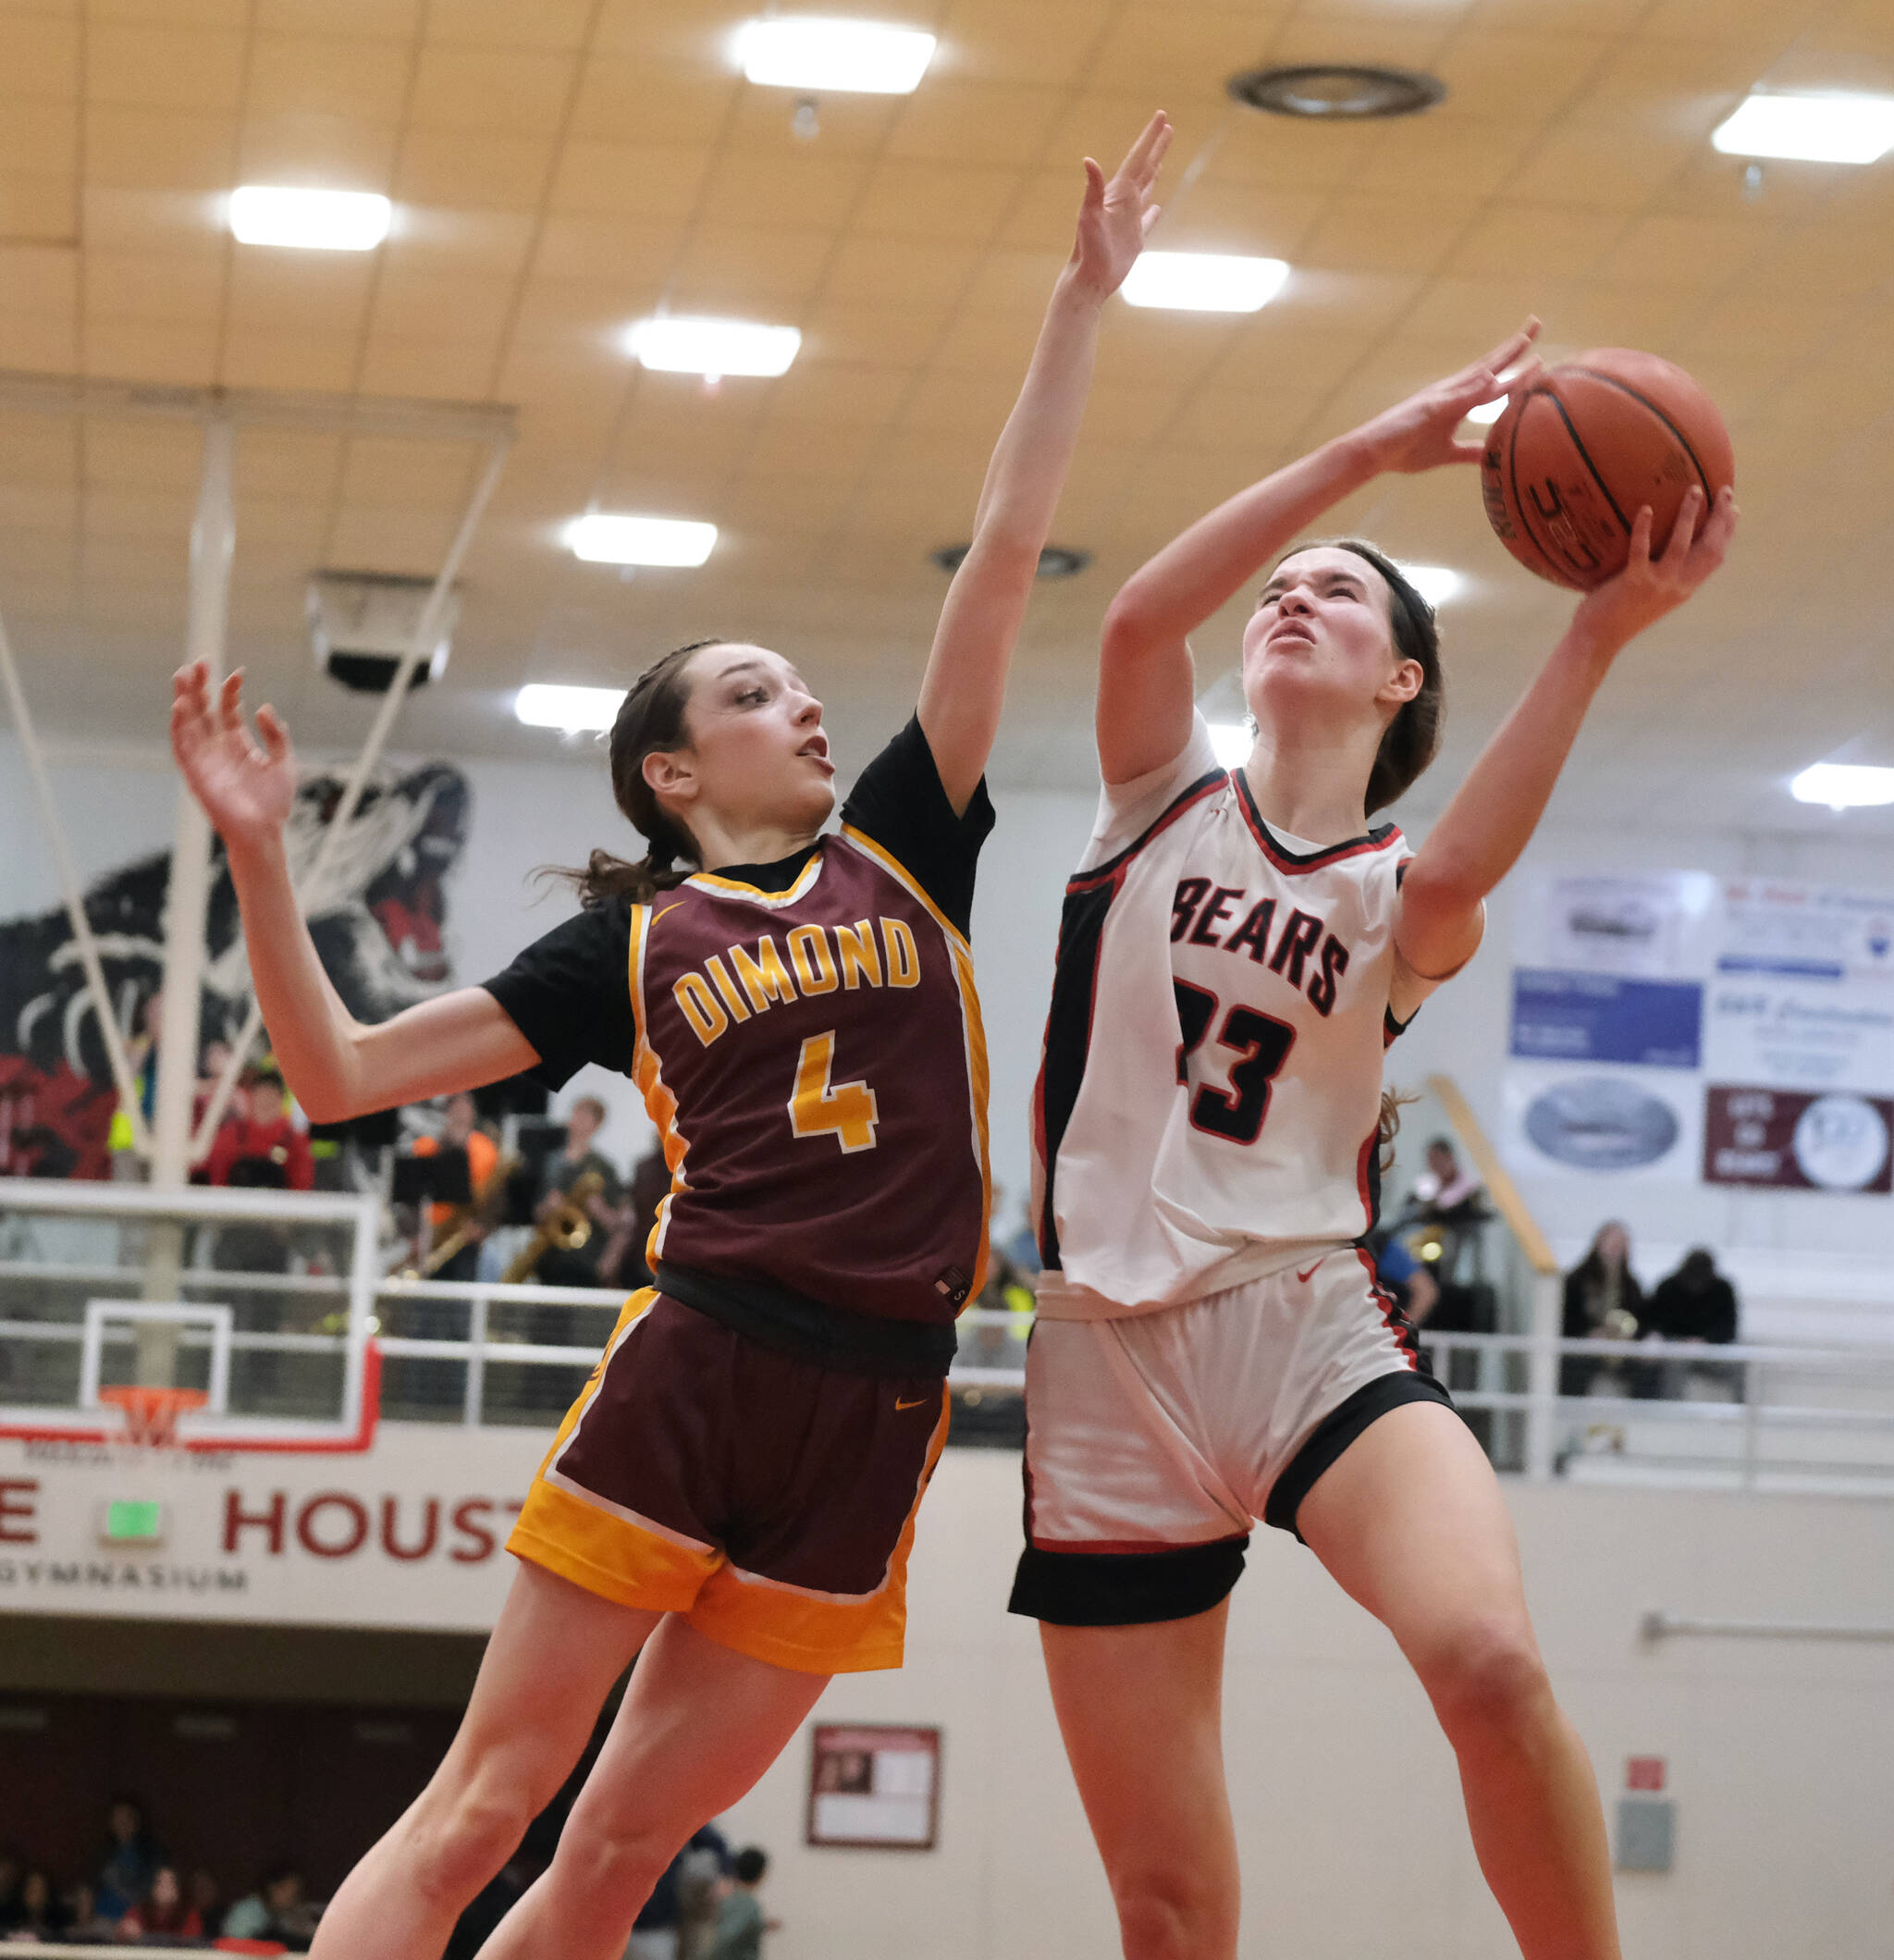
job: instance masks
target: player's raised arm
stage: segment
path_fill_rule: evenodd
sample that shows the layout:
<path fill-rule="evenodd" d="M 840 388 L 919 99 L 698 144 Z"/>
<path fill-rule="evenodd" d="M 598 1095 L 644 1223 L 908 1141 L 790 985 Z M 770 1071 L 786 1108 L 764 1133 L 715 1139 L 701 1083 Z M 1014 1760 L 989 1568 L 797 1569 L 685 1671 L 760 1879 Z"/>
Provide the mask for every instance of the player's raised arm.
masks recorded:
<path fill-rule="evenodd" d="M 997 443 L 976 512 L 972 541 L 947 595 L 922 685 L 917 714 L 944 788 L 956 811 L 964 811 L 978 784 L 999 725 L 1007 672 L 1076 442 L 1090 380 L 1101 308 L 1130 270 L 1156 213 L 1150 193 L 1173 132 L 1161 112 L 1153 117 L 1108 184 L 1095 161 L 1085 159 L 1087 183 L 1072 257 L 1060 276 L 1021 393 Z"/>
<path fill-rule="evenodd" d="M 1415 473 L 1446 463 L 1478 463 L 1482 447 L 1455 434 L 1469 410 L 1534 375 L 1536 362 L 1519 370 L 1540 329 L 1534 318 L 1482 358 L 1226 500 L 1162 549 L 1125 583 L 1107 610 L 1102 640 L 1096 725 L 1101 770 L 1106 782 L 1124 783 L 1162 766 L 1181 753 L 1188 738 L 1196 678 L 1186 635 L 1205 622 L 1324 512 L 1383 473 Z"/>
<path fill-rule="evenodd" d="M 256 710 L 254 737 L 243 723 L 240 671 L 226 679 L 214 698 L 203 662 L 181 668 L 174 678 L 171 733 L 174 753 L 192 792 L 224 841 L 242 917 L 248 957 L 263 1017 L 285 1079 L 312 1120 L 331 1121 L 503 1079 L 533 1066 L 538 1055 L 491 994 L 479 987 L 458 990 L 412 1006 L 385 1023 L 367 1027 L 353 1018 L 328 980 L 297 905 L 284 844 L 284 828 L 295 800 L 297 772 L 287 728 L 267 704 Z"/>
<path fill-rule="evenodd" d="M 1420 976 L 1434 977 L 1456 970 L 1478 948 L 1484 900 L 1515 862 L 1535 830 L 1587 711 L 1614 660 L 1632 638 L 1682 603 L 1722 564 L 1734 534 L 1738 514 L 1732 489 L 1722 489 L 1705 521 L 1703 491 L 1694 485 L 1687 493 L 1664 553 L 1651 558 L 1652 512 L 1645 506 L 1634 521 L 1627 569 L 1586 596 L 1545 665 L 1481 756 L 1408 867 L 1402 886 L 1395 942 L 1403 958 Z"/>

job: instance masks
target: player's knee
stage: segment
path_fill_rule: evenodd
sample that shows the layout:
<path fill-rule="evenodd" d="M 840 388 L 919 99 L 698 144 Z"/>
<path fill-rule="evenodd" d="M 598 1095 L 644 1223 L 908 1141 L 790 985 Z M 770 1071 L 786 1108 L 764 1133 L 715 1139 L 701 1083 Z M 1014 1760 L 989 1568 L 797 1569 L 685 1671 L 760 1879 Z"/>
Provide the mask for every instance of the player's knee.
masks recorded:
<path fill-rule="evenodd" d="M 544 1801 L 528 1784 L 498 1775 L 476 1774 L 461 1787 L 428 1793 L 412 1816 L 412 1847 L 415 1881 L 427 1896 L 463 1903 L 478 1892 L 510 1856 Z"/>
<path fill-rule="evenodd" d="M 1225 1896 L 1226 1889 L 1184 1868 L 1163 1871 L 1148 1870 L 1124 1876 L 1113 1886 L 1125 1960 L 1211 1960 L 1234 1950 L 1236 1925 L 1235 1901 Z"/>
<path fill-rule="evenodd" d="M 647 1817 L 598 1815 L 584 1816 L 575 1812 L 561 1835 L 558 1859 L 562 1883 L 579 1888 L 590 1896 L 640 1905 L 676 1853 L 689 1827 L 680 1830 Z"/>
<path fill-rule="evenodd" d="M 1509 1617 L 1475 1621 L 1457 1630 L 1421 1668 L 1422 1679 L 1449 1736 L 1503 1738 L 1519 1733 L 1536 1720 L 1551 1696 L 1546 1670 L 1528 1623 Z"/>

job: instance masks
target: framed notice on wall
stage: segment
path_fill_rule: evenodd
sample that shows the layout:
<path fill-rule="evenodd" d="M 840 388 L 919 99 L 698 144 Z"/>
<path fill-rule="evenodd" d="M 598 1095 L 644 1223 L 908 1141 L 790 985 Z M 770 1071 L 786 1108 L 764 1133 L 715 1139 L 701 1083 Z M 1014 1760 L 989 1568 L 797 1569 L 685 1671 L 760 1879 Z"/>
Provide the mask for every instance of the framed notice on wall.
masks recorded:
<path fill-rule="evenodd" d="M 940 1790 L 941 1731 L 936 1727 L 855 1724 L 815 1726 L 813 1732 L 806 1842 L 817 1846 L 929 1850 L 936 1844 Z"/>

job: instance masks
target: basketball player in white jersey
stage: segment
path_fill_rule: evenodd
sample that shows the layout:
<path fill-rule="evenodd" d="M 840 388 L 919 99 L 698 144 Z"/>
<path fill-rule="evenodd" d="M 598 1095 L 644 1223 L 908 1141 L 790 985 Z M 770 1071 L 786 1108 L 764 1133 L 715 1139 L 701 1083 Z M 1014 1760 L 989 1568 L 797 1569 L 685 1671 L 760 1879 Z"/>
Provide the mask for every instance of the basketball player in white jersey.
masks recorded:
<path fill-rule="evenodd" d="M 1044 1278 L 1028 1363 L 1027 1536 L 1012 1605 L 1038 1620 L 1065 1746 L 1111 1881 L 1127 1960 L 1228 1960 L 1236 1952 L 1239 1880 L 1218 1732 L 1226 1609 L 1254 1519 L 1297 1533 L 1349 1594 L 1384 1622 L 1420 1677 L 1456 1753 L 1479 1861 L 1528 1960 L 1614 1960 L 1618 1952 L 1600 1799 L 1582 1745 L 1554 1701 L 1526 1610 L 1513 1533 L 1495 1477 L 1445 1392 L 1418 1368 L 1412 1337 L 1359 1244 L 1377 1214 L 1384 1047 L 1480 944 L 1485 899 L 1528 843 L 1597 686 L 1630 639 L 1685 599 L 1723 560 L 1736 520 L 1728 491 L 1706 514 L 1695 491 L 1654 561 L 1649 511 L 1638 516 L 1626 572 L 1593 593 L 1417 854 L 1371 813 L 1402 795 L 1435 752 L 1443 692 L 1433 612 L 1386 556 L 1355 540 L 1280 552 L 1332 506 L 1379 475 L 1478 460 L 1456 432 L 1468 411 L 1531 374 L 1532 323 L 1486 358 L 1224 502 L 1146 564 L 1118 594 L 1105 623 L 1096 724 L 1104 787 L 1096 832 L 1067 894 L 1036 1116 Z M 1243 769 L 1220 770 L 1199 715 L 1187 635 L 1269 566 L 1243 645 L 1243 686 L 1258 735 Z"/>

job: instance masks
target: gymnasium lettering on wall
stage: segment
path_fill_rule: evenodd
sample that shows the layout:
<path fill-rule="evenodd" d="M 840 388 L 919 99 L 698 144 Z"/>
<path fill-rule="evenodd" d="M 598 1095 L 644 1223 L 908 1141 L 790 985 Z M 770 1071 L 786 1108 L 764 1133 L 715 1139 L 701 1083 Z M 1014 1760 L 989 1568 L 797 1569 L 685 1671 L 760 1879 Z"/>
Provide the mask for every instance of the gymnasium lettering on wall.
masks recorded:
<path fill-rule="evenodd" d="M 326 971 L 351 1012 L 363 1022 L 378 1022 L 451 982 L 445 936 L 445 879 L 464 848 L 471 807 L 469 782 L 453 765 L 434 761 L 405 774 L 386 771 L 367 788 L 307 908 L 311 930 Z M 63 907 L 0 922 L 0 1176 L 41 1175 L 100 1178 L 109 1175 L 107 1139 L 117 1101 L 79 954 Z M 129 1038 L 142 1027 L 144 1006 L 160 985 L 169 852 L 133 857 L 93 881 L 84 897 L 117 1020 Z M 221 844 L 215 844 L 206 929 L 207 960 L 199 1042 L 235 1038 L 249 1008 L 252 991 L 238 908 Z M 292 875 L 300 879 L 314 859 L 343 790 L 340 777 L 325 773 L 303 781 L 286 833 Z"/>

